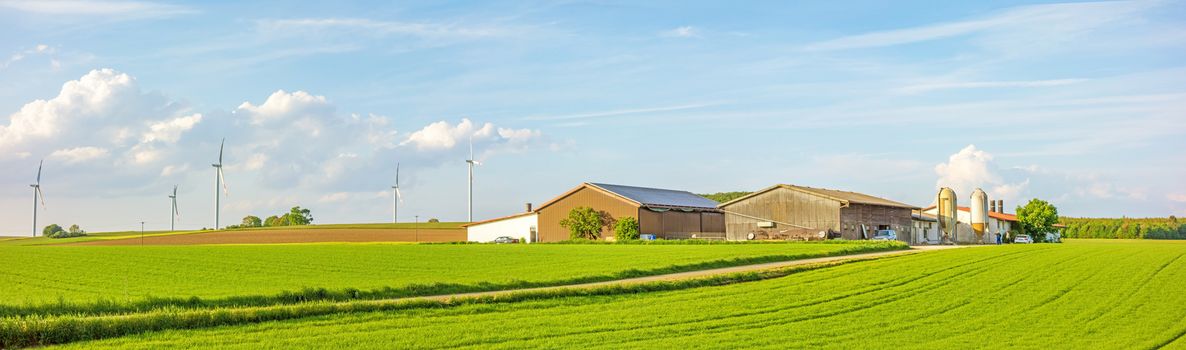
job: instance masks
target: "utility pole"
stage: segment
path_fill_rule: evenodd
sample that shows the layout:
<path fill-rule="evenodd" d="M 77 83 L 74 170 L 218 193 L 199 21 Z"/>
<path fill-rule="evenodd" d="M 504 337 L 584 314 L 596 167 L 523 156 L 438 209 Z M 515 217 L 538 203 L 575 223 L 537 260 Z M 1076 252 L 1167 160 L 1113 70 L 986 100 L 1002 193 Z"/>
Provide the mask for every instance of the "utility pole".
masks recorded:
<path fill-rule="evenodd" d="M 144 241 L 144 226 L 145 222 L 143 221 L 139 222 L 141 223 L 141 244 L 143 247 Z"/>
<path fill-rule="evenodd" d="M 415 215 L 415 226 L 414 224 L 415 232 L 415 239 L 417 243 L 420 241 L 419 238 L 419 224 L 418 215 Z"/>

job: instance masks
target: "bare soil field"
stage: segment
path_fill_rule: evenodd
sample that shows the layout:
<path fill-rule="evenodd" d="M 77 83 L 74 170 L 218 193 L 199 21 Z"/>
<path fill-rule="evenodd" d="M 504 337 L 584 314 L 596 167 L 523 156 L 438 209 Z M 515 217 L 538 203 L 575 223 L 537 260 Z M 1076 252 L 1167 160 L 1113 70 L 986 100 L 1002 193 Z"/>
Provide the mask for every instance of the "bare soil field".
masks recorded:
<path fill-rule="evenodd" d="M 422 229 L 418 230 L 412 229 L 331 229 L 304 228 L 289 230 L 262 230 L 220 231 L 162 236 L 153 236 L 141 238 L 79 242 L 64 245 L 112 246 L 119 245 L 178 245 L 295 243 L 346 242 L 449 242 L 466 240 L 466 229 Z"/>

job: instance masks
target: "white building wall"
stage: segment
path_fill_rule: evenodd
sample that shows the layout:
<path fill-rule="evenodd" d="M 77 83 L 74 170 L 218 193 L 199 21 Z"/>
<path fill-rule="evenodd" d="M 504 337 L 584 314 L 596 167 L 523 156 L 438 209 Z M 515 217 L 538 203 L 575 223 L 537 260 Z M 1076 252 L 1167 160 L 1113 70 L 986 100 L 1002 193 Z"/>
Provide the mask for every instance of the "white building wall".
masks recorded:
<path fill-rule="evenodd" d="M 977 238 L 971 226 L 971 213 L 966 211 L 957 210 L 956 214 L 957 218 L 956 242 L 962 244 L 996 244 L 996 233 L 1000 233 L 1003 239 L 1006 234 L 1010 229 L 1010 223 L 990 216 L 987 223 L 986 232 L 982 237 Z M 926 214 L 937 215 L 937 209 L 933 208 L 925 211 Z"/>
<path fill-rule="evenodd" d="M 467 240 L 474 242 L 492 242 L 497 238 L 503 236 L 519 239 L 524 242 L 533 242 L 538 239 L 532 234 L 537 232 L 538 224 L 538 215 L 533 213 L 527 215 L 474 225 L 467 227 Z"/>

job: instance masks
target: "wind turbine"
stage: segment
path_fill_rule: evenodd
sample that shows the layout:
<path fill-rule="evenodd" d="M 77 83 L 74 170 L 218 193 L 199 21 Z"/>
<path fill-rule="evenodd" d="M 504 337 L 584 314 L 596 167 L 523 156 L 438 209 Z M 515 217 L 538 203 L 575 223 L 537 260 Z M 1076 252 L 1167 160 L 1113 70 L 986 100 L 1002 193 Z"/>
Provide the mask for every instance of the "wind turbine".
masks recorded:
<path fill-rule="evenodd" d="M 481 162 L 474 159 L 472 135 L 469 140 L 469 147 L 470 153 L 469 158 L 465 161 L 468 165 L 468 222 L 473 222 L 473 171 L 475 165 L 481 165 Z"/>
<path fill-rule="evenodd" d="M 395 185 L 390 187 L 393 189 L 393 223 L 398 223 L 398 202 L 402 202 L 402 195 L 399 189 L 399 163 L 397 163 L 397 166 L 395 178 Z"/>
<path fill-rule="evenodd" d="M 43 193 L 40 187 L 40 182 L 41 172 L 44 160 L 40 161 L 38 170 L 36 178 L 36 183 L 30 185 L 34 190 L 33 222 L 32 224 L 33 230 L 32 234 L 35 238 L 37 234 L 37 207 L 39 199 L 43 210 L 45 207 L 45 203 Z"/>
<path fill-rule="evenodd" d="M 220 200 L 221 196 L 218 192 L 219 187 L 221 187 L 224 193 L 229 197 L 229 193 L 227 189 L 223 173 L 222 165 L 223 157 L 223 150 L 225 143 L 225 138 L 223 138 L 220 147 L 218 159 L 218 163 L 212 165 L 217 170 L 216 183 L 216 221 L 215 230 L 219 229 Z"/>
<path fill-rule="evenodd" d="M 168 196 L 171 200 L 172 209 L 171 212 L 171 220 L 170 231 L 175 231 L 175 220 L 179 215 L 179 211 L 177 203 L 177 192 L 178 186 L 175 184 L 172 194 Z"/>

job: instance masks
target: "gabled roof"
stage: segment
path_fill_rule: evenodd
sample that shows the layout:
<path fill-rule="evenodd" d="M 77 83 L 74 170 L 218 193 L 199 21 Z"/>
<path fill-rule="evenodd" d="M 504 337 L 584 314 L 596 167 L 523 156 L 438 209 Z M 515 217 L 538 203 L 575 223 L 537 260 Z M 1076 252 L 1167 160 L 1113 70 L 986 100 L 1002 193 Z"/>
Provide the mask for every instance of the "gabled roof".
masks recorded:
<path fill-rule="evenodd" d="M 595 183 L 582 183 L 582 184 L 539 206 L 535 211 L 539 211 L 573 194 L 582 189 L 587 188 L 604 194 L 630 204 L 642 207 L 648 207 L 686 209 L 716 210 L 717 202 L 685 191 Z"/>
<path fill-rule="evenodd" d="M 475 222 L 473 222 L 461 225 L 463 228 L 485 224 L 494 222 L 516 218 L 529 215 L 533 215 L 538 214 L 534 211 L 529 212 L 523 212 L 506 216 L 491 219 Z"/>
<path fill-rule="evenodd" d="M 716 209 L 718 202 L 700 196 L 687 191 L 651 188 L 609 184 L 597 183 L 587 183 L 590 185 L 620 196 L 632 201 L 648 207 L 666 207 L 712 209 Z"/>
<path fill-rule="evenodd" d="M 750 194 L 719 205 L 718 207 L 723 207 L 775 189 L 783 188 L 806 193 L 834 200 L 846 204 L 862 204 L 904 208 L 914 209 L 918 209 L 918 207 L 874 196 L 855 192 L 818 188 L 785 184 L 779 184 Z"/>

